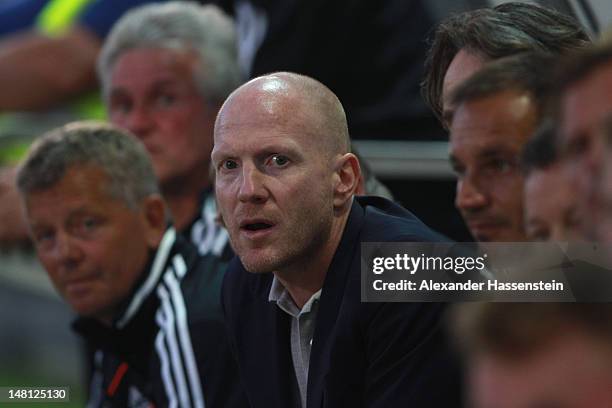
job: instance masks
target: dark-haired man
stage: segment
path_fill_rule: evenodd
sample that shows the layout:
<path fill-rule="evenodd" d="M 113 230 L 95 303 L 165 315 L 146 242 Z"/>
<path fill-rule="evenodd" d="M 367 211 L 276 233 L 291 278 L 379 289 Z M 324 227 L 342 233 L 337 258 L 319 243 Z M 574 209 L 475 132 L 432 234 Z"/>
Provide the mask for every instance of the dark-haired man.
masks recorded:
<path fill-rule="evenodd" d="M 519 2 L 507 2 L 493 8 L 485 8 L 452 15 L 440 23 L 433 35 L 432 42 L 426 61 L 425 77 L 422 86 L 423 96 L 438 118 L 448 127 L 455 109 L 449 98 L 455 87 L 490 61 L 528 51 L 546 52 L 556 54 L 587 45 L 590 40 L 586 33 L 574 19 L 551 9 L 531 4 Z"/>
<path fill-rule="evenodd" d="M 450 127 L 450 160 L 458 178 L 455 204 L 461 213 L 473 237 L 478 241 L 522 241 L 526 238 L 523 221 L 523 179 L 519 164 L 520 152 L 537 127 L 543 114 L 550 75 L 548 71 L 552 59 L 547 56 L 529 53 L 504 59 L 491 63 L 458 86 L 450 100 L 456 109 Z"/>
<path fill-rule="evenodd" d="M 586 239 L 612 242 L 612 187 L 608 162 L 611 153 L 612 139 L 612 102 L 609 97 L 612 87 L 612 43 L 602 43 L 597 46 L 569 56 L 560 69 L 557 80 L 558 85 L 559 117 L 559 139 L 561 159 L 569 181 L 575 185 L 579 201 L 578 211 L 582 226 L 582 234 Z"/>

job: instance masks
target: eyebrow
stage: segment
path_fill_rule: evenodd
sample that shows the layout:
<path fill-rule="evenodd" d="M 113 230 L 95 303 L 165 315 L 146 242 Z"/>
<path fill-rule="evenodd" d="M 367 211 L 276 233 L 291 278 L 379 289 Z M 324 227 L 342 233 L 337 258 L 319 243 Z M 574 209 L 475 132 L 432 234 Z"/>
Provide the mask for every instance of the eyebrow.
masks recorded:
<path fill-rule="evenodd" d="M 155 90 L 160 89 L 167 87 L 171 87 L 176 86 L 180 83 L 175 79 L 163 79 L 161 80 L 153 83 L 153 87 L 151 87 Z"/>
<path fill-rule="evenodd" d="M 492 147 L 484 150 L 478 153 L 478 159 L 483 159 L 496 158 L 494 157 L 513 155 L 519 157 L 517 156 L 521 153 L 518 152 L 514 153 L 509 152 L 498 147 Z"/>
<path fill-rule="evenodd" d="M 477 158 L 480 159 L 486 159 L 493 158 L 501 156 L 507 156 L 511 153 L 498 147 L 491 147 L 479 152 Z M 453 153 L 449 153 L 449 161 L 453 164 L 463 164 L 461 160 L 457 158 Z M 512 155 L 518 156 L 518 153 Z"/>
<path fill-rule="evenodd" d="M 178 85 L 178 81 L 174 79 L 166 78 L 162 78 L 162 79 L 153 83 L 151 90 L 154 92 L 161 90 L 168 87 L 175 87 Z M 110 95 L 117 93 L 121 93 L 123 94 L 128 93 L 126 87 L 120 83 L 118 86 L 110 86 Z"/>

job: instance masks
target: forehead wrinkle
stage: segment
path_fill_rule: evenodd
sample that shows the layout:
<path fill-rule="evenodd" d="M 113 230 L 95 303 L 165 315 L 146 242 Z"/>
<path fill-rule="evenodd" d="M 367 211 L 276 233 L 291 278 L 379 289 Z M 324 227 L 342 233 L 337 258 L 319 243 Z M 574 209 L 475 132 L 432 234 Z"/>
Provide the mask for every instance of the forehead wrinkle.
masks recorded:
<path fill-rule="evenodd" d="M 125 69 L 133 64 L 127 64 L 126 60 L 133 63 L 132 59 L 137 59 L 138 62 L 149 61 L 153 59 L 157 60 L 153 70 L 152 71 L 156 73 L 164 72 L 164 70 L 179 71 L 187 70 L 192 71 L 197 64 L 198 60 L 196 52 L 192 50 L 177 50 L 165 47 L 140 47 L 128 49 L 118 55 L 111 66 L 109 71 L 111 80 L 117 73 L 118 66 Z M 144 65 L 145 69 L 151 69 L 152 66 Z M 163 71 L 158 71 L 160 67 Z"/>

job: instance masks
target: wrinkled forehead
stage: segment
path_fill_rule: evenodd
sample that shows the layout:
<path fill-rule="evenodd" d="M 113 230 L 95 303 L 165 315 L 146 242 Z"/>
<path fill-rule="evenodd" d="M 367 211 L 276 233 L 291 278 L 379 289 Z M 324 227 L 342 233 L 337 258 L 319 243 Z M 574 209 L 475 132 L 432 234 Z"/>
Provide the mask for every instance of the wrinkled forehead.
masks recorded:
<path fill-rule="evenodd" d="M 141 90 L 147 90 L 151 88 L 160 88 L 166 86 L 179 86 L 197 90 L 195 81 L 197 58 L 193 52 L 173 50 L 164 48 L 134 48 L 126 51 L 117 57 L 104 84 L 107 92 L 115 91 L 130 92 Z"/>
<path fill-rule="evenodd" d="M 77 164 L 68 167 L 63 173 L 61 177 L 45 186 L 23 193 L 22 197 L 29 214 L 33 208 L 40 209 L 68 212 L 68 213 L 92 207 L 101 208 L 105 206 L 118 204 L 125 205 L 124 199 L 120 198 L 118 192 L 107 173 L 100 167 L 94 164 L 87 164 L 81 165 Z"/>

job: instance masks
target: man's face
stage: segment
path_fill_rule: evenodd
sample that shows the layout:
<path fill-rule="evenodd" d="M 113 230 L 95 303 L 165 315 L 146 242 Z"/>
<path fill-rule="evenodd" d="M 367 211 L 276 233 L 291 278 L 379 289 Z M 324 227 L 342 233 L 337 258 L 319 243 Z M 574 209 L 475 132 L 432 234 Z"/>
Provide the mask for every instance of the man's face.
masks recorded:
<path fill-rule="evenodd" d="M 457 107 L 450 131 L 450 160 L 458 176 L 456 204 L 476 241 L 523 241 L 525 237 L 523 225 L 523 178 L 519 169 L 518 160 L 522 148 L 534 130 L 535 124 L 535 109 L 529 96 L 515 91 L 506 91 L 464 103 Z"/>
<path fill-rule="evenodd" d="M 119 304 L 126 299 L 142 272 L 147 260 L 149 248 L 154 247 L 148 222 L 142 211 L 132 210 L 123 202 L 111 196 L 107 191 L 108 177 L 101 169 L 91 166 L 76 166 L 69 169 L 57 184 L 45 190 L 28 194 L 24 200 L 33 240 L 38 256 L 58 292 L 79 315 L 97 318 L 108 323 L 114 318 Z"/>
<path fill-rule="evenodd" d="M 109 90 L 108 110 L 111 122 L 132 132 L 143 142 L 151 156 L 156 174 L 163 188 L 167 188 L 173 184 L 182 183 L 191 177 L 207 180 L 214 122 L 216 110 L 206 102 L 196 86 L 193 75 L 197 62 L 194 53 L 181 52 L 159 48 L 145 48 L 128 51 L 119 57 L 112 69 Z"/>
<path fill-rule="evenodd" d="M 249 90 L 225 105 L 220 114 L 215 132 L 215 143 L 212 158 L 216 173 L 215 187 L 217 200 L 234 249 L 239 256 L 246 269 L 252 272 L 270 272 L 285 269 L 316 259 L 329 237 L 334 217 L 334 175 L 332 159 L 321 146 L 319 130 L 312 124 L 318 120 L 316 113 L 304 107 L 298 98 L 287 98 L 257 90 Z"/>
<path fill-rule="evenodd" d="M 548 345 L 526 357 L 506 358 L 487 355 L 476 356 L 470 368 L 469 383 L 470 394 L 473 408 L 587 408 L 612 406 L 612 366 L 610 346 L 582 334 L 574 333 L 559 336 Z"/>
<path fill-rule="evenodd" d="M 548 241 L 573 241 L 580 240 L 579 221 L 576 211 L 576 195 L 559 165 L 553 165 L 546 168 L 533 170 L 526 179 L 524 196 L 525 202 L 525 228 L 529 240 Z"/>
<path fill-rule="evenodd" d="M 603 211 L 602 195 L 602 188 L 608 187 L 603 185 L 603 167 L 605 162 L 606 142 L 609 138 L 612 120 L 612 61 L 595 70 L 584 79 L 569 88 L 562 99 L 562 116 L 560 133 L 563 161 L 569 182 L 576 187 L 575 193 L 580 198 L 578 208 L 579 217 L 583 220 L 583 235 L 590 239 L 597 239 L 598 225 L 610 216 Z"/>
<path fill-rule="evenodd" d="M 443 80 L 442 98 L 443 118 L 443 123 L 445 127 L 449 128 L 456 108 L 450 102 L 450 97 L 457 86 L 483 67 L 486 61 L 483 58 L 476 54 L 462 49 L 456 55 L 451 62 L 447 70 Z"/>

